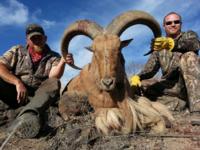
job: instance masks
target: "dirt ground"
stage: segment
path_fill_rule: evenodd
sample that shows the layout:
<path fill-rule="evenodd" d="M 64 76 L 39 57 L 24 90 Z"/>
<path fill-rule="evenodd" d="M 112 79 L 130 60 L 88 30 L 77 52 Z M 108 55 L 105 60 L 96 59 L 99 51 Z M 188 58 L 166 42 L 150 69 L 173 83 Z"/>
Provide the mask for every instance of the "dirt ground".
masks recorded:
<path fill-rule="evenodd" d="M 167 130 L 167 132 L 161 135 L 152 134 L 144 133 L 138 133 L 127 135 L 118 135 L 115 133 L 113 133 L 109 136 L 103 136 L 97 132 L 94 127 L 94 123 L 92 119 L 89 114 L 85 114 L 83 117 L 78 116 L 68 122 L 64 122 L 58 114 L 56 107 L 51 107 L 49 113 L 48 122 L 42 130 L 40 135 L 34 139 L 20 139 L 14 135 L 10 139 L 5 145 L 3 149 L 6 150 L 69 150 L 121 150 L 134 150 L 132 149 L 141 150 L 195 150 L 200 149 L 200 126 L 191 124 L 191 119 L 197 118 L 199 114 L 190 115 L 187 111 L 181 112 L 174 112 L 175 121 L 173 122 L 173 126 Z M 4 142 L 8 134 L 6 127 L 0 127 L 0 146 Z"/>

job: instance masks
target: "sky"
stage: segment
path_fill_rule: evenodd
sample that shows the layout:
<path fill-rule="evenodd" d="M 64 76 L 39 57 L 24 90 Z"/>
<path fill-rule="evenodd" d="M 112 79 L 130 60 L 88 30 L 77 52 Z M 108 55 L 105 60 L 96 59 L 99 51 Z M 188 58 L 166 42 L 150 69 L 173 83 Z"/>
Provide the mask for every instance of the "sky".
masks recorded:
<path fill-rule="evenodd" d="M 60 53 L 60 43 L 65 29 L 71 24 L 78 20 L 86 19 L 94 21 L 103 27 L 105 27 L 117 16 L 129 10 L 141 10 L 147 12 L 155 18 L 159 23 L 162 29 L 162 33 L 163 37 L 165 34 L 162 27 L 162 21 L 164 16 L 171 11 L 175 11 L 181 15 L 183 20 L 182 31 L 193 30 L 200 36 L 200 21 L 199 17 L 200 13 L 200 7 L 199 0 L 0 0 L 0 55 L 13 46 L 18 44 L 22 45 L 26 45 L 25 36 L 25 29 L 28 23 L 37 23 L 43 26 L 48 37 L 48 45 L 56 52 Z M 122 51 L 126 61 L 126 66 L 127 74 L 136 73 L 139 71 L 137 67 L 129 67 L 133 64 L 144 64 L 147 60 L 149 56 L 143 56 L 143 54 L 149 51 L 150 43 L 153 35 L 150 29 L 143 25 L 135 25 L 124 31 L 120 38 L 122 40 L 133 38 L 134 40 L 125 48 Z M 84 47 L 90 46 L 92 42 L 87 36 L 77 36 L 71 41 L 69 51 L 73 54 L 76 66 L 82 67 L 91 61 L 92 53 L 86 50 Z M 62 83 L 65 84 L 73 77 L 80 72 L 67 66 L 66 66 L 64 75 L 61 79 Z"/>

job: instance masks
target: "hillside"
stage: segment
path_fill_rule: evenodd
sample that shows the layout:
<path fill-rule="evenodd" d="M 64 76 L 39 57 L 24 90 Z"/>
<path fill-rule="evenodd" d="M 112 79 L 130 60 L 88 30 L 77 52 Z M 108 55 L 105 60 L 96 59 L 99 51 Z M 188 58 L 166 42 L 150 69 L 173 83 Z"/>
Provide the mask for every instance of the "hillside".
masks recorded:
<path fill-rule="evenodd" d="M 68 149 L 73 150 L 111 150 L 121 150 L 128 149 L 147 150 L 151 149 L 158 150 L 189 150 L 195 150 L 200 148 L 200 126 L 193 125 L 189 122 L 192 118 L 199 117 L 196 115 L 190 115 L 187 111 L 181 112 L 174 112 L 175 121 L 173 123 L 172 127 L 168 129 L 166 133 L 161 135 L 152 134 L 144 133 L 139 133 L 128 135 L 121 135 L 114 133 L 109 136 L 103 136 L 97 133 L 94 127 L 94 123 L 89 114 L 85 114 L 81 116 L 74 117 L 71 121 L 67 122 L 63 122 L 59 115 L 56 107 L 51 107 L 50 110 L 47 124 L 38 137 L 34 139 L 21 139 L 15 136 L 12 136 L 3 149 L 8 150 L 64 150 Z M 5 126 L 0 129 L 0 145 L 7 138 Z"/>

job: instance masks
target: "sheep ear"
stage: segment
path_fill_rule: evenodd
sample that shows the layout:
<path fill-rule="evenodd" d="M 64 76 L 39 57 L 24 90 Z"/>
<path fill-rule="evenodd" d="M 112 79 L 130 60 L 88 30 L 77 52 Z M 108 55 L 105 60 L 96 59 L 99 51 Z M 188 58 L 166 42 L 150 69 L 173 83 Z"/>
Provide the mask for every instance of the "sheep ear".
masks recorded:
<path fill-rule="evenodd" d="M 130 43 L 133 39 L 127 39 L 129 40 L 125 40 L 121 42 L 121 48 L 120 46 L 121 49 L 129 45 Z"/>
<path fill-rule="evenodd" d="M 84 47 L 91 52 L 93 52 L 92 48 L 90 47 L 92 46 L 87 46 L 89 47 Z"/>

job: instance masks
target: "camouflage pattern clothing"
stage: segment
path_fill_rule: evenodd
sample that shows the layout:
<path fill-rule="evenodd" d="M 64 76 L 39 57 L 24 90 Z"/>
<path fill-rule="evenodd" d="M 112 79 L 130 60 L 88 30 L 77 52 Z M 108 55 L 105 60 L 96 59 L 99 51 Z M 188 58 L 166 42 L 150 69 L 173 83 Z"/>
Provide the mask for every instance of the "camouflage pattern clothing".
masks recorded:
<path fill-rule="evenodd" d="M 152 87 L 158 90 L 158 94 L 164 94 L 175 95 L 182 99 L 187 101 L 191 112 L 196 111 L 200 111 L 200 103 L 197 109 L 197 104 L 200 100 L 200 94 L 197 90 L 200 86 L 200 64 L 198 55 L 198 51 L 200 48 L 200 43 L 198 37 L 196 33 L 192 31 L 182 32 L 175 40 L 175 46 L 173 50 L 169 51 L 164 49 L 160 51 L 154 51 L 151 55 L 144 68 L 139 74 L 141 80 L 152 78 L 159 70 L 161 67 L 162 75 L 160 83 L 155 83 Z"/>
<path fill-rule="evenodd" d="M 0 100 L 9 105 L 10 109 L 15 109 L 25 105 L 22 111 L 18 112 L 20 115 L 27 111 L 32 111 L 37 114 L 41 114 L 47 107 L 55 101 L 57 96 L 59 96 L 60 86 L 60 80 L 53 78 L 49 78 L 49 73 L 52 67 L 57 65 L 59 63 L 60 57 L 59 53 L 53 52 L 46 44 L 45 54 L 39 63 L 35 64 L 33 63 L 30 55 L 26 47 L 19 46 L 15 46 L 8 50 L 4 55 L 0 57 L 0 63 L 5 64 L 8 69 L 22 81 L 27 89 L 28 93 L 28 104 L 18 104 L 16 99 L 17 95 L 16 88 L 15 86 L 6 82 L 0 78 Z"/>
<path fill-rule="evenodd" d="M 22 80 L 25 85 L 32 88 L 37 89 L 41 83 L 42 82 L 47 79 L 51 68 L 57 65 L 60 59 L 60 57 L 58 53 L 54 52 L 46 45 L 46 50 L 47 50 L 46 54 L 42 59 L 37 65 L 32 63 L 31 57 L 27 49 L 27 47 L 23 47 L 19 45 L 13 47 L 9 50 L 1 57 L 0 58 L 0 63 L 1 63 L 5 64 L 10 71 L 20 79 Z"/>

